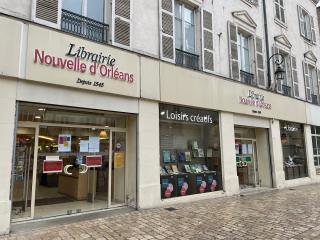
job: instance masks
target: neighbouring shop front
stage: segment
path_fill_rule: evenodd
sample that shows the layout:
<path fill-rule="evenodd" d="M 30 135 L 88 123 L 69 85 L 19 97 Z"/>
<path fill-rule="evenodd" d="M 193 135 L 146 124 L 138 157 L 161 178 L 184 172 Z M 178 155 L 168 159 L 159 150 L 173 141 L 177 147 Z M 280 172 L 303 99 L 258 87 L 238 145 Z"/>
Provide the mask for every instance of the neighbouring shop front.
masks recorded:
<path fill-rule="evenodd" d="M 272 187 L 271 173 L 271 169 L 269 149 L 268 134 L 268 129 L 263 128 L 259 128 L 239 126 L 235 126 L 235 147 L 236 157 L 235 157 L 237 168 L 237 175 L 238 177 L 240 190 L 251 188 L 260 187 Z"/>
<path fill-rule="evenodd" d="M 292 122 L 280 121 L 280 130 L 282 147 L 283 157 L 283 164 L 285 175 L 285 179 L 287 180 L 300 178 L 308 176 L 307 169 L 307 162 L 304 135 L 304 125 L 302 124 Z"/>
<path fill-rule="evenodd" d="M 79 213 L 122 206 L 135 206 L 136 202 L 136 176 L 129 172 L 135 172 L 135 151 L 133 147 L 136 136 L 128 131 L 135 123 L 136 115 L 128 114 L 49 105 L 17 102 L 17 122 L 14 155 L 11 190 L 12 206 L 11 217 L 12 221 L 34 219 Z"/>
<path fill-rule="evenodd" d="M 222 189 L 221 166 L 220 139 L 219 130 L 219 113 L 214 111 L 210 111 L 171 105 L 160 104 L 160 170 L 161 198 L 163 199 L 217 191 Z"/>

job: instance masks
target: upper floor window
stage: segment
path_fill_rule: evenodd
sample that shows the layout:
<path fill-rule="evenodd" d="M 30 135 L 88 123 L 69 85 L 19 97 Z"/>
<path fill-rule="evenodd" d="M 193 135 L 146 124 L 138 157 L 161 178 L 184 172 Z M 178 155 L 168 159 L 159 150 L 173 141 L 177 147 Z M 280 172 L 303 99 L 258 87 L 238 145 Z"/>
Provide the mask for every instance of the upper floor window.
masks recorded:
<path fill-rule="evenodd" d="M 315 29 L 313 17 L 304 9 L 302 7 L 298 6 L 299 22 L 300 28 L 300 32 L 303 37 L 309 41 L 313 43 L 315 43 L 316 42 Z"/>
<path fill-rule="evenodd" d="M 276 19 L 282 22 L 282 23 L 286 23 L 285 16 L 284 0 L 275 0 L 275 15 Z"/>
<path fill-rule="evenodd" d="M 175 20 L 175 44 L 176 64 L 184 66 L 189 68 L 198 69 L 199 67 L 199 57 L 196 53 L 195 32 L 195 10 L 186 5 L 175 0 L 175 8 L 174 12 Z"/>
<path fill-rule="evenodd" d="M 61 25 L 61 30 L 68 32 L 87 38 L 93 40 L 106 43 L 107 39 L 108 25 L 105 24 L 105 0 L 97 0 L 93 1 L 87 0 L 63 0 L 62 10 Z"/>
<path fill-rule="evenodd" d="M 306 97 L 307 101 L 311 102 L 315 104 L 318 104 L 319 100 L 318 88 L 319 90 L 317 75 L 317 69 L 312 65 L 305 62 L 304 63 L 304 71 L 305 79 Z"/>
<path fill-rule="evenodd" d="M 183 4 L 178 2 L 175 2 L 175 46 L 176 48 L 187 52 L 194 53 L 195 53 L 195 35 L 194 10 Z"/>
<path fill-rule="evenodd" d="M 239 64 L 240 70 L 245 72 L 250 73 L 250 51 L 249 44 L 250 40 L 249 36 L 248 36 L 241 32 L 238 32 L 238 39 L 237 37 L 238 43 L 238 48 Z"/>
<path fill-rule="evenodd" d="M 78 14 L 95 20 L 100 22 L 104 22 L 104 8 L 105 0 L 97 0 L 93 1 L 87 0 L 63 0 L 63 9 L 73 12 Z"/>

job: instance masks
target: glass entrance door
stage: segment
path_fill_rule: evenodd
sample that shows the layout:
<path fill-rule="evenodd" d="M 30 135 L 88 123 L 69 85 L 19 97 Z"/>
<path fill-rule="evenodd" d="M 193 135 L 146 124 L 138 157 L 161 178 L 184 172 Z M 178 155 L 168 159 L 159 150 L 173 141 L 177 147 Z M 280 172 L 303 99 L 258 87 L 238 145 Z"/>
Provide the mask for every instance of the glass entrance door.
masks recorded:
<path fill-rule="evenodd" d="M 39 143 L 37 165 L 36 194 L 35 197 L 35 218 L 54 216 L 79 213 L 94 210 L 107 208 L 109 191 L 108 187 L 109 175 L 110 130 L 104 129 L 83 127 L 69 126 L 40 126 L 39 135 Z"/>
<path fill-rule="evenodd" d="M 236 153 L 237 173 L 239 181 L 240 188 L 243 189 L 250 187 L 257 187 L 259 184 L 258 170 L 256 154 L 256 142 L 255 140 L 247 139 L 236 139 L 235 142 Z"/>
<path fill-rule="evenodd" d="M 18 219 L 31 218 L 33 210 L 32 200 L 33 192 L 34 186 L 33 188 L 34 166 L 34 159 L 37 152 L 35 151 L 37 144 L 36 132 L 36 128 L 28 127 L 18 127 L 16 137 L 15 157 L 13 165 L 11 190 L 12 198 L 12 208 L 11 217 L 13 220 Z"/>
<path fill-rule="evenodd" d="M 126 204 L 126 147 L 126 132 L 118 132 L 112 131 L 112 159 L 110 168 L 111 174 L 110 172 L 111 179 L 110 184 L 111 182 L 111 198 L 110 200 L 111 206 L 117 206 Z"/>

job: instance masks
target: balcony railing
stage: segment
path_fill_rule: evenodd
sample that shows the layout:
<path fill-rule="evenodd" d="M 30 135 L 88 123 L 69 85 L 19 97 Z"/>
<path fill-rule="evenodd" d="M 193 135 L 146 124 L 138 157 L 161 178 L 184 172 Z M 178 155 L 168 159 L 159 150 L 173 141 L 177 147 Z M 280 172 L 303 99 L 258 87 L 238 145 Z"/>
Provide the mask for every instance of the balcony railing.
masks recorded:
<path fill-rule="evenodd" d="M 291 96 L 291 87 L 290 87 L 286 85 L 282 85 L 282 87 L 283 95 L 288 96 L 292 97 Z"/>
<path fill-rule="evenodd" d="M 318 96 L 317 95 L 313 95 L 312 93 L 311 97 L 313 105 L 314 104 L 318 104 Z"/>
<path fill-rule="evenodd" d="M 242 82 L 249 85 L 256 85 L 255 81 L 254 80 L 254 74 L 253 74 L 240 70 L 240 78 L 241 82 Z"/>
<path fill-rule="evenodd" d="M 199 55 L 194 54 L 180 50 L 181 49 L 176 49 L 176 64 L 179 65 L 189 68 L 198 70 L 199 68 Z"/>
<path fill-rule="evenodd" d="M 84 37 L 88 39 L 104 43 L 107 43 L 108 38 L 107 38 L 109 26 L 106 24 L 102 23 L 90 18 L 85 17 L 81 15 L 63 9 L 62 11 L 61 24 L 61 30 L 80 36 Z"/>

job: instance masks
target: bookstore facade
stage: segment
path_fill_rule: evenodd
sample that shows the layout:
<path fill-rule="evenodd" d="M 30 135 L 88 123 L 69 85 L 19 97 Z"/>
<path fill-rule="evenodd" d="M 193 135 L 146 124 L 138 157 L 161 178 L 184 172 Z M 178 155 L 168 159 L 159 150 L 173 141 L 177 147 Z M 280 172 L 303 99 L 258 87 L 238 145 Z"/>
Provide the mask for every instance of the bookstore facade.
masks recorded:
<path fill-rule="evenodd" d="M 1 39 L 12 43 L 12 50 L 0 48 L 7 58 L 0 61 L 1 76 L 0 101 L 5 108 L 0 121 L 0 129 L 3 135 L 0 141 L 0 152 L 5 160 L 1 162 L 0 174 L 3 178 L 3 186 L 0 190 L 0 214 L 4 220 L 0 222 L 0 233 L 8 232 L 12 223 L 59 216 L 64 216 L 121 207 L 146 208 L 165 206 L 175 203 L 239 194 L 242 189 L 259 187 L 280 188 L 320 181 L 316 169 L 320 161 L 320 114 L 319 107 L 294 99 L 232 81 L 218 76 L 195 71 L 107 45 L 96 43 L 29 23 L 28 31 L 24 31 L 21 22 L 0 16 L 0 27 L 9 33 Z M 296 108 L 287 108 L 292 104 Z"/>

